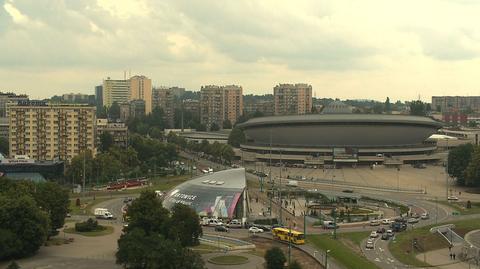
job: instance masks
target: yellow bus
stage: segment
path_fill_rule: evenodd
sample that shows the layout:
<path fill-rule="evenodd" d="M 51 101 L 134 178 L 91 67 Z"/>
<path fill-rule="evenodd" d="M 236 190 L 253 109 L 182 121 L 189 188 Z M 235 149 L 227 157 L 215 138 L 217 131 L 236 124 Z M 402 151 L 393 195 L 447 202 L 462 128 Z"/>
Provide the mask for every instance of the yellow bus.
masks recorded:
<path fill-rule="evenodd" d="M 284 241 L 289 241 L 295 244 L 304 244 L 305 242 L 305 238 L 304 233 L 293 230 L 287 228 L 283 228 L 277 227 L 279 228 L 274 228 L 273 227 L 272 232 L 274 239 L 276 239 Z"/>

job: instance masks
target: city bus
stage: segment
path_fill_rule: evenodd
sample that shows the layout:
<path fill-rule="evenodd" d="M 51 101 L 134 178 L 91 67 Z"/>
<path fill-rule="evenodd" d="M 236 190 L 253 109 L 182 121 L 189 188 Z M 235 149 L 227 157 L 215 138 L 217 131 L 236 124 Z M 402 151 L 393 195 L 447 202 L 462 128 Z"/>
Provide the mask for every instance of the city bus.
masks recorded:
<path fill-rule="evenodd" d="M 277 227 L 279 228 L 274 228 L 273 227 L 272 232 L 274 239 L 276 239 L 284 241 L 289 241 L 295 244 L 304 244 L 305 242 L 305 238 L 304 233 L 293 230 L 287 228 L 283 228 Z"/>

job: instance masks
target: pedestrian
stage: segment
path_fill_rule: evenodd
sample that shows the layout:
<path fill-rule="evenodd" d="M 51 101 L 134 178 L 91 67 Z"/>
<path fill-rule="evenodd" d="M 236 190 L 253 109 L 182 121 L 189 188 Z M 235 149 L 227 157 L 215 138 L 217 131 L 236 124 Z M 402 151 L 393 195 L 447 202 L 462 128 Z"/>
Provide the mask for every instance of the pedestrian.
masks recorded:
<path fill-rule="evenodd" d="M 457 259 L 456 258 L 456 254 L 455 253 L 451 254 L 453 255 L 453 260 Z"/>
<path fill-rule="evenodd" d="M 449 254 L 450 256 L 451 261 L 453 258 L 453 254 L 452 253 Z"/>

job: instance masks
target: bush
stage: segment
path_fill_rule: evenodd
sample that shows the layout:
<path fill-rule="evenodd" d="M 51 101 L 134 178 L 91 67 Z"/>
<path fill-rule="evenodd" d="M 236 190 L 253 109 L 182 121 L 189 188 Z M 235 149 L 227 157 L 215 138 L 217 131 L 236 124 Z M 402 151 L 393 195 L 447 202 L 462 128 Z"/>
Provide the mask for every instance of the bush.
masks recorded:
<path fill-rule="evenodd" d="M 260 219 L 254 220 L 254 224 L 267 225 L 271 225 L 278 224 L 278 220 L 275 218 L 268 218 L 266 219 Z"/>
<path fill-rule="evenodd" d="M 75 224 L 75 231 L 80 232 L 88 232 L 104 230 L 105 228 L 104 226 L 98 225 L 98 223 L 97 221 L 92 219 L 93 218 L 89 218 L 87 221 Z"/>

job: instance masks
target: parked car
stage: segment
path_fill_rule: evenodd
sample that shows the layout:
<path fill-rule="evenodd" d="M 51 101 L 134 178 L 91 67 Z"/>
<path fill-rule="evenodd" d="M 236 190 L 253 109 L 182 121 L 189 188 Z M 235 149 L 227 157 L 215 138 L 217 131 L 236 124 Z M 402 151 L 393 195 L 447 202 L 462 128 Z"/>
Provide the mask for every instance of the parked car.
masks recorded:
<path fill-rule="evenodd" d="M 419 222 L 419 219 L 417 218 L 411 218 L 406 221 L 410 224 L 414 224 Z"/>
<path fill-rule="evenodd" d="M 242 225 L 241 221 L 237 219 L 234 219 L 230 221 L 227 225 L 228 228 L 241 228 L 242 226 Z"/>
<path fill-rule="evenodd" d="M 250 227 L 249 230 L 250 233 L 262 233 L 264 232 L 263 229 L 261 229 L 257 227 L 253 226 L 254 227 Z"/>
<path fill-rule="evenodd" d="M 386 231 L 386 233 L 389 237 L 393 237 L 394 235 L 394 234 L 393 230 L 389 229 Z"/>
<path fill-rule="evenodd" d="M 429 214 L 428 213 L 424 213 L 421 215 L 421 219 L 425 220 L 428 219 L 429 219 Z"/>
<path fill-rule="evenodd" d="M 370 222 L 370 226 L 378 226 L 382 223 L 378 220 L 371 220 Z"/>
<path fill-rule="evenodd" d="M 383 233 L 381 237 L 382 240 L 389 240 L 390 237 L 389 236 L 387 233 Z"/>
<path fill-rule="evenodd" d="M 370 235 L 370 238 L 377 238 L 378 237 L 378 233 L 376 231 L 372 231 Z"/>
<path fill-rule="evenodd" d="M 366 243 L 366 249 L 374 249 L 374 241 L 372 239 L 368 239 Z"/>
<path fill-rule="evenodd" d="M 381 224 L 386 225 L 391 225 L 389 224 L 393 223 L 393 221 L 389 219 L 382 219 Z"/>
<path fill-rule="evenodd" d="M 448 195 L 447 200 L 452 201 L 456 201 L 460 199 L 456 196 L 449 196 Z"/>
<path fill-rule="evenodd" d="M 384 232 L 386 231 L 385 228 L 378 228 L 376 232 L 380 234 L 386 233 Z"/>
<path fill-rule="evenodd" d="M 224 232 L 228 232 L 228 228 L 222 225 L 218 225 L 216 226 L 215 227 L 215 231 Z"/>

